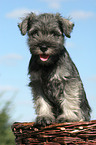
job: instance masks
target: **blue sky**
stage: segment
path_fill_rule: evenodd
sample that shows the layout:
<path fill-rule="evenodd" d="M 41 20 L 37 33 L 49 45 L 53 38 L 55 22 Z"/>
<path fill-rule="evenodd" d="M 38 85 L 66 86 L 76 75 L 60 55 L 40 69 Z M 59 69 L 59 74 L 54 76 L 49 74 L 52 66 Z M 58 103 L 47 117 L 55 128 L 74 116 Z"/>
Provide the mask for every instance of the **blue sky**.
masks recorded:
<path fill-rule="evenodd" d="M 67 38 L 65 45 L 72 59 L 76 65 L 79 71 L 81 78 L 83 82 L 89 103 L 92 108 L 92 115 L 91 119 L 96 119 L 96 55 L 96 17 L 96 0 L 34 0 L 6 0 L 0 0 L 0 14 L 1 18 L 0 25 L 0 94 L 4 93 L 0 101 L 1 108 L 7 100 L 12 99 L 11 111 L 10 113 L 12 121 L 33 121 L 36 117 L 32 101 L 32 97 L 30 89 L 28 86 L 29 81 L 29 77 L 27 73 L 28 64 L 30 59 L 30 55 L 27 44 L 27 36 L 21 36 L 20 32 L 17 26 L 18 23 L 21 22 L 20 17 L 26 16 L 26 13 L 33 12 L 37 14 L 46 12 L 50 12 L 54 13 L 59 12 L 62 16 L 66 18 L 70 16 L 72 19 L 71 21 L 75 23 L 75 26 L 71 35 L 71 39 Z"/>

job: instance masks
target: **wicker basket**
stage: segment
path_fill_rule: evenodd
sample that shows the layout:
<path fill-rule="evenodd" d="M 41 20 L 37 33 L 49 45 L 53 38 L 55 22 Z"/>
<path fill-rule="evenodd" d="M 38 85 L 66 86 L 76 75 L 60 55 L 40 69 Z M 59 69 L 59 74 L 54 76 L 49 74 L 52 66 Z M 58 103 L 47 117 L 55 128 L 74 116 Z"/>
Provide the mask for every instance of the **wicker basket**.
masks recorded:
<path fill-rule="evenodd" d="M 33 123 L 14 123 L 12 126 L 12 130 L 16 138 L 15 141 L 16 141 L 16 145 L 96 145 L 96 120 L 92 120 L 94 121 L 86 122 L 74 122 L 58 124 L 54 124 L 49 126 L 43 127 L 37 126 Z"/>

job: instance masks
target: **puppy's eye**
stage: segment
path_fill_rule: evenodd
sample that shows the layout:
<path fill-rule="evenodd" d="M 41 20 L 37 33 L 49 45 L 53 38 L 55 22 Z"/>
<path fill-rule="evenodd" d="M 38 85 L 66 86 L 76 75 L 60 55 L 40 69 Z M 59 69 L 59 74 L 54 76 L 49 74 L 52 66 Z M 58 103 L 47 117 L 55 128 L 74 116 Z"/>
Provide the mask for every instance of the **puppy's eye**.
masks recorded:
<path fill-rule="evenodd" d="M 51 31 L 51 34 L 54 36 L 60 36 L 60 33 L 56 31 Z"/>
<path fill-rule="evenodd" d="M 34 35 L 32 36 L 37 35 L 38 35 L 38 30 L 32 30 L 34 31 L 29 31 L 29 35 Z"/>
<path fill-rule="evenodd" d="M 33 35 L 38 35 L 38 31 L 36 30 L 31 33 Z"/>

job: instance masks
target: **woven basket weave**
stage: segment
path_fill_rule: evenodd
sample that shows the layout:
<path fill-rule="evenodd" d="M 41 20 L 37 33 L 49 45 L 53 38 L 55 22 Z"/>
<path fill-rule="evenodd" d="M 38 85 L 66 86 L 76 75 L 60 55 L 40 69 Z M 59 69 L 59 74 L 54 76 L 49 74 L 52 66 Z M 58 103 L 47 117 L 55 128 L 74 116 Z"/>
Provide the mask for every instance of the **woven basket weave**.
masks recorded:
<path fill-rule="evenodd" d="M 74 122 L 58 124 L 54 124 L 49 126 L 43 127 L 37 126 L 33 123 L 14 123 L 12 126 L 12 130 L 16 138 L 15 139 L 16 145 L 96 145 L 96 120 L 92 120 L 94 121 L 86 122 Z"/>

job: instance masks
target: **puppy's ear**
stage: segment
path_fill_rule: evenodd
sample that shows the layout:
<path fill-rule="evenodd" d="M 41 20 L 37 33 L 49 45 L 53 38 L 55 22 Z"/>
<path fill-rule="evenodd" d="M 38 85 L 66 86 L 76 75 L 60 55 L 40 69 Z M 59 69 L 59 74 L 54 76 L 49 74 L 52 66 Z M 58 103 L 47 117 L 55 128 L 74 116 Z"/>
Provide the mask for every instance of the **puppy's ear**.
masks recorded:
<path fill-rule="evenodd" d="M 29 28 L 29 24 L 31 20 L 32 20 L 35 15 L 36 14 L 33 13 L 29 14 L 25 19 L 24 18 L 22 22 L 18 24 L 18 26 L 20 30 L 22 35 L 25 35 L 27 32 Z"/>
<path fill-rule="evenodd" d="M 60 26 L 62 30 L 66 37 L 70 38 L 71 37 L 70 33 L 72 32 L 74 25 L 74 23 L 73 23 L 69 20 L 61 17 L 60 14 L 56 14 L 57 19 L 58 18 Z"/>
<path fill-rule="evenodd" d="M 71 37 L 70 33 L 72 32 L 74 25 L 74 23 L 73 23 L 67 19 L 62 18 L 62 22 L 63 26 L 62 24 L 63 28 L 62 26 L 63 31 L 66 36 L 66 37 L 70 38 Z"/>
<path fill-rule="evenodd" d="M 28 25 L 28 18 L 24 19 L 20 24 L 19 22 L 18 26 L 20 30 L 22 35 L 25 35 L 27 33 Z"/>

